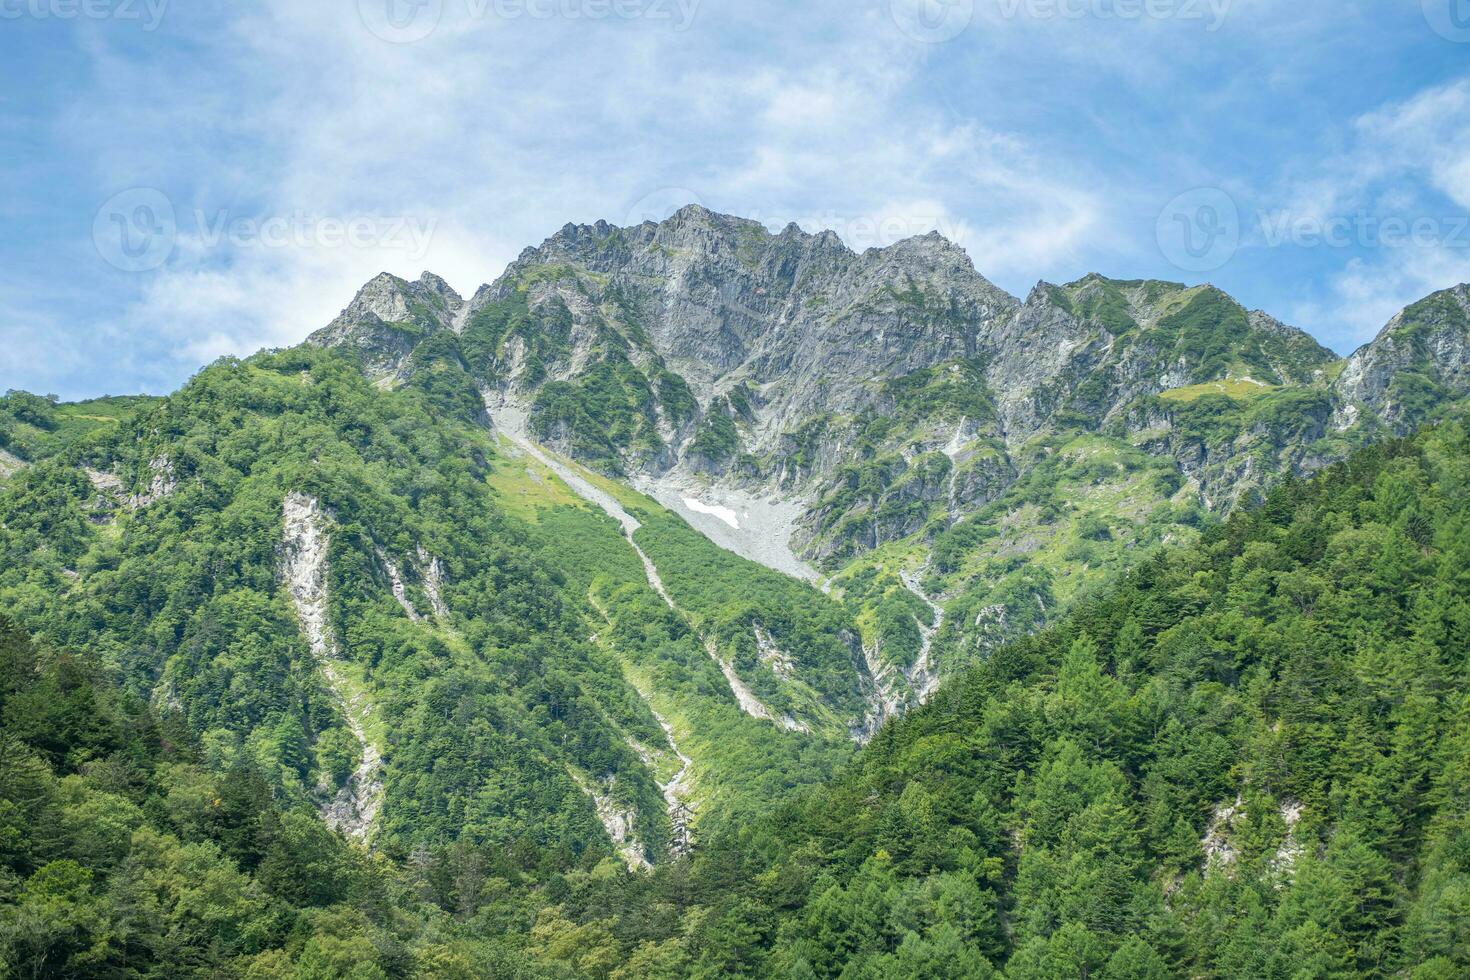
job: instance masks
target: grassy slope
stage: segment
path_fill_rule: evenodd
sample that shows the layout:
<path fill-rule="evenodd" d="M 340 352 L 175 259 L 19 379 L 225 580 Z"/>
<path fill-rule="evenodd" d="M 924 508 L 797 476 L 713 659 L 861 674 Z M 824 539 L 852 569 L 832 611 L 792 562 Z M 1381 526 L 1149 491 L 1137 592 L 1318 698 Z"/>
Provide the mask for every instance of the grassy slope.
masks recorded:
<path fill-rule="evenodd" d="M 687 888 L 695 932 L 677 940 L 695 975 L 826 976 L 990 975 L 993 966 L 1016 978 L 1072 976 L 1460 976 L 1470 967 L 1466 945 L 1470 825 L 1464 800 L 1466 636 L 1470 634 L 1470 585 L 1463 571 L 1470 548 L 1470 435 L 1451 423 L 1408 442 L 1371 449 L 1305 485 L 1289 485 L 1192 546 L 1169 549 L 1049 631 L 1001 650 L 921 710 L 888 729 L 830 786 L 705 848 Z"/>

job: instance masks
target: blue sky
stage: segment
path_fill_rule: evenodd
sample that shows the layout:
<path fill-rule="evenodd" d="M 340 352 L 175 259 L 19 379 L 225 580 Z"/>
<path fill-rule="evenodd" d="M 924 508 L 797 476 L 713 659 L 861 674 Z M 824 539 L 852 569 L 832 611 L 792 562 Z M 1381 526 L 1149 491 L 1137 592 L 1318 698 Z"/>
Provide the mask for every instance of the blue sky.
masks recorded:
<path fill-rule="evenodd" d="M 1368 339 L 1407 301 L 1470 278 L 1470 0 L 840 0 L 798 3 L 737 0 L 0 0 L 0 384 L 74 397 L 135 391 L 168 392 L 213 358 L 295 343 L 343 308 L 359 285 L 383 269 L 410 277 L 431 268 L 466 293 L 568 221 L 632 223 L 692 201 L 780 226 L 831 227 L 858 249 L 937 229 L 964 245 L 980 271 L 1013 294 L 1089 273 L 1213 282 L 1345 352 Z"/>

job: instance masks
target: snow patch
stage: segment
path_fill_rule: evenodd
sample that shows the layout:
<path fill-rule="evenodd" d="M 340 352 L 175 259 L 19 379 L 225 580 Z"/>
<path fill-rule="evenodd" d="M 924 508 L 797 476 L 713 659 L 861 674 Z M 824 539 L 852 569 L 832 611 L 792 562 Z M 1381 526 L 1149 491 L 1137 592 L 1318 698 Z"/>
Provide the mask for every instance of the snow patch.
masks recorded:
<path fill-rule="evenodd" d="M 820 581 L 819 574 L 797 556 L 790 546 L 791 538 L 806 507 L 799 501 L 760 496 L 736 489 L 724 488 L 714 491 L 697 478 L 680 475 L 676 472 L 655 478 L 638 474 L 631 481 L 634 488 L 651 497 L 679 516 L 721 548 L 779 572 L 813 583 Z M 697 509 L 690 501 L 701 502 Z"/>
<path fill-rule="evenodd" d="M 682 501 L 687 508 L 696 513 L 712 516 L 728 525 L 735 530 L 740 530 L 739 516 L 734 510 L 722 506 L 706 504 L 696 498 L 682 497 Z"/>

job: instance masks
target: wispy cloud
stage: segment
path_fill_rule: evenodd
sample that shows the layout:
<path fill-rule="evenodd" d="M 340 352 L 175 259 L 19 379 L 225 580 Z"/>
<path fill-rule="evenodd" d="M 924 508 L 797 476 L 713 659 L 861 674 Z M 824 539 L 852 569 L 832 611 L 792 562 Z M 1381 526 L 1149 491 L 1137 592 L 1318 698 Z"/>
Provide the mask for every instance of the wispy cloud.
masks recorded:
<path fill-rule="evenodd" d="M 1324 298 L 1299 304 L 1296 312 L 1302 323 L 1321 331 L 1335 331 L 1357 343 L 1369 340 L 1398 310 L 1429 293 L 1470 279 L 1470 79 L 1462 79 L 1429 88 L 1406 100 L 1387 104 L 1357 118 L 1349 131 L 1349 141 L 1338 153 L 1311 162 L 1312 177 L 1287 186 L 1283 196 L 1284 212 L 1292 217 L 1337 226 L 1358 237 L 1341 267 L 1327 276 Z"/>
<path fill-rule="evenodd" d="M 1114 18 L 1075 3 L 1076 17 L 1024 0 L 977 0 L 963 29 L 941 44 L 903 20 L 909 0 L 814 0 L 810 3 L 657 0 L 620 9 L 667 11 L 669 17 L 545 16 L 568 5 L 512 6 L 480 0 L 443 0 L 436 30 L 416 43 L 389 43 L 363 23 L 357 3 L 200 1 L 173 5 L 157 30 L 146 35 L 105 24 L 12 24 L 27 43 L 0 73 L 26 101 L 0 95 L 0 163 L 15 188 L 0 209 L 14 227 L 0 260 L 27 278 L 0 325 L 7 339 L 51 331 L 66 354 L 43 372 L 19 355 L 1 365 L 19 383 L 52 385 L 67 394 L 140 385 L 165 389 L 214 356 L 295 342 L 334 316 L 361 283 L 383 269 L 409 277 L 431 268 L 468 292 L 567 221 L 638 220 L 693 200 L 777 226 L 832 227 L 857 249 L 936 229 L 966 246 L 980 271 L 1011 291 L 1093 270 L 1126 275 L 1174 275 L 1153 241 L 1162 204 L 1192 186 L 1225 186 L 1247 206 L 1331 213 L 1364 196 L 1380 207 L 1466 206 L 1465 85 L 1450 83 L 1458 49 L 1432 33 L 1418 11 L 1353 0 L 1323 11 L 1280 0 L 1194 2 L 1202 17 Z M 1352 254 L 1235 262 L 1224 274 L 1249 302 L 1301 316 L 1321 333 L 1356 337 L 1388 302 L 1457 273 L 1456 254 Z M 99 206 L 126 188 L 157 188 L 173 208 L 178 236 L 162 265 L 129 275 L 105 263 L 90 241 Z M 263 223 L 325 225 L 398 218 L 433 230 L 422 250 L 377 237 L 344 243 L 314 231 L 303 241 L 260 241 Z M 1341 67 L 1372 46 L 1376 65 L 1399 59 L 1390 86 Z M 217 222 L 257 222 L 255 234 L 212 236 Z M 70 66 L 52 77 L 34 63 L 49 56 Z"/>
<path fill-rule="evenodd" d="M 624 205 L 672 184 L 714 207 L 769 221 L 832 227 L 860 248 L 938 229 L 962 241 L 991 274 L 1012 275 L 1068 252 L 1098 219 L 1099 202 L 1061 167 L 1045 165 L 1019 135 L 994 132 L 911 103 L 909 90 L 927 52 L 902 44 L 880 8 L 837 22 L 774 57 L 730 56 L 717 32 L 676 34 L 651 24 L 526 23 L 450 16 L 433 36 L 417 44 L 387 45 L 360 25 L 350 7 L 277 1 L 228 17 L 237 45 L 207 71 L 186 72 L 181 85 L 153 90 L 140 103 L 85 105 L 68 122 L 73 132 L 123 128 L 142 133 L 183 121 L 182 150 L 198 176 L 177 182 L 180 220 L 278 219 L 305 211 L 339 220 L 391 212 L 435 227 L 423 255 L 381 248 L 235 247 L 230 241 L 205 246 L 195 228 L 114 321 L 117 330 L 170 339 L 183 362 L 293 342 L 334 315 L 359 284 L 383 268 L 408 277 L 430 267 L 467 292 L 566 220 L 621 219 Z M 118 91 L 137 91 L 153 66 L 100 46 L 92 52 L 100 74 Z M 155 174 L 135 145 L 99 161 L 98 172 L 145 184 Z M 251 148 L 248 162 L 226 152 L 236 142 Z"/>

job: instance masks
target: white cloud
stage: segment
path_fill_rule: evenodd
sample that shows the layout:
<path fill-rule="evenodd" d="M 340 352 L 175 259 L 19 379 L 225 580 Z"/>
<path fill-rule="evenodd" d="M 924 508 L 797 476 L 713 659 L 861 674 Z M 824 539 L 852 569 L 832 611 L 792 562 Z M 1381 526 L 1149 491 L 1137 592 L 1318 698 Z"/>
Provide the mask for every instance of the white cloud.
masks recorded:
<path fill-rule="evenodd" d="M 966 246 L 980 271 L 1011 291 L 1093 269 L 1125 275 L 1168 274 L 1153 243 L 1160 204 L 1188 186 L 1272 187 L 1288 138 L 1260 122 L 1258 150 L 1238 147 L 1265 99 L 1283 106 L 1355 32 L 1378 43 L 1361 19 L 1382 5 L 1352 0 L 1323 13 L 1281 0 L 1234 0 L 1224 27 L 1212 34 L 1199 21 L 1024 17 L 996 20 L 996 0 L 977 0 L 975 23 L 949 44 L 921 44 L 898 29 L 884 0 L 702 2 L 687 32 L 656 21 L 469 18 L 481 0 L 445 0 L 441 27 L 420 44 L 386 44 L 361 25 L 355 0 L 336 3 L 200 1 L 173 9 L 155 44 L 119 44 L 104 31 L 82 35 L 91 64 L 57 123 L 58 142 L 73 160 L 91 161 L 96 180 L 78 214 L 132 185 L 165 189 L 181 212 L 267 218 L 310 212 L 324 219 L 403 215 L 435 227 L 422 257 L 391 248 L 240 248 L 187 238 L 164 271 L 126 279 L 109 274 L 94 308 L 117 311 L 79 326 L 155 357 L 130 377 L 183 377 L 205 357 L 294 342 L 335 315 L 361 283 L 383 270 L 410 277 L 430 268 L 467 293 L 567 221 L 632 221 L 692 200 L 778 226 L 791 219 L 814 231 L 831 225 L 856 249 L 936 228 Z M 1326 117 L 1324 132 L 1351 131 L 1348 151 L 1304 155 L 1297 172 L 1324 177 L 1277 184 L 1275 197 L 1303 211 L 1332 213 L 1343 206 L 1342 184 L 1358 187 L 1379 207 L 1414 207 L 1384 194 L 1421 181 L 1462 206 L 1470 189 L 1464 126 L 1447 133 L 1438 121 L 1463 111 L 1464 92 L 1444 90 L 1364 117 L 1352 128 Z M 1316 323 L 1374 306 L 1347 299 L 1357 287 L 1345 272 Z M 1384 276 L 1400 289 L 1453 267 L 1420 259 Z M 113 367 L 78 346 L 83 370 L 110 377 Z M 1391 170 L 1396 153 L 1423 161 L 1415 170 Z M 1263 287 L 1260 306 L 1289 291 Z M 85 236 L 91 213 L 71 223 Z"/>
<path fill-rule="evenodd" d="M 652 24 L 468 20 L 451 0 L 439 31 L 420 44 L 386 45 L 358 24 L 353 5 L 273 1 L 230 16 L 229 29 L 196 38 L 211 54 L 208 71 L 186 69 L 177 87 L 151 90 L 148 99 L 91 101 L 71 118 L 73 131 L 153 131 L 165 121 L 185 120 L 178 173 L 157 176 L 136 143 L 99 161 L 99 171 L 188 188 L 178 211 L 266 218 L 305 212 L 343 221 L 363 214 L 404 215 L 436 227 L 424 256 L 377 248 L 238 248 L 185 236 L 171 264 L 155 275 L 116 321 L 116 328 L 174 339 L 184 362 L 292 343 L 333 317 L 363 282 L 383 269 L 411 277 L 432 268 L 464 293 L 495 277 L 523 246 L 537 243 L 566 221 L 623 220 L 626 205 L 666 186 L 686 188 L 706 205 L 778 224 L 788 217 L 811 227 L 831 225 L 858 249 L 938 228 L 970 248 L 984 273 L 1020 277 L 1073 251 L 1100 220 L 1099 198 L 1054 161 L 1044 163 L 1019 135 L 946 119 L 908 91 L 929 52 L 896 43 L 893 27 L 873 10 L 833 21 L 806 37 L 793 31 L 779 51 L 730 53 L 722 31 L 675 33 Z M 117 92 L 137 91 L 155 67 L 98 47 L 94 59 Z M 808 16 L 763 3 L 765 17 Z M 238 141 L 253 154 L 240 160 L 227 151 Z"/>
<path fill-rule="evenodd" d="M 1338 222 L 1359 237 L 1359 248 L 1343 252 L 1348 257 L 1340 271 L 1327 277 L 1325 299 L 1298 304 L 1296 314 L 1300 323 L 1353 344 L 1369 341 L 1396 312 L 1430 293 L 1470 279 L 1470 110 L 1470 79 L 1431 87 L 1401 102 L 1388 104 L 1358 117 L 1351 129 L 1351 143 L 1334 155 L 1302 164 L 1317 176 L 1285 188 L 1286 213 L 1320 223 Z M 1421 222 L 1427 233 L 1418 238 L 1383 244 L 1380 240 L 1391 221 L 1410 226 Z"/>

